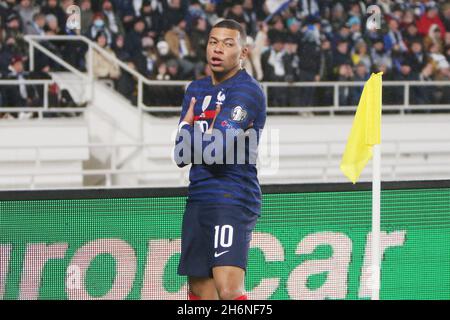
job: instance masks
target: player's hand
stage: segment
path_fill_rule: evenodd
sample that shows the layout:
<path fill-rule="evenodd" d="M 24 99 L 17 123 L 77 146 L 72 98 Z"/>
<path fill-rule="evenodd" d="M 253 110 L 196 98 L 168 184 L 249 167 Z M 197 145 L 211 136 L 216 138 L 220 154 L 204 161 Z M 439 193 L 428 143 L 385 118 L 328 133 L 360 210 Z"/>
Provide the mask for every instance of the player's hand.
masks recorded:
<path fill-rule="evenodd" d="M 194 122 L 194 108 L 196 101 L 195 97 L 192 97 L 190 103 L 188 110 L 185 115 L 184 119 L 182 120 L 188 123 L 192 126 Z"/>

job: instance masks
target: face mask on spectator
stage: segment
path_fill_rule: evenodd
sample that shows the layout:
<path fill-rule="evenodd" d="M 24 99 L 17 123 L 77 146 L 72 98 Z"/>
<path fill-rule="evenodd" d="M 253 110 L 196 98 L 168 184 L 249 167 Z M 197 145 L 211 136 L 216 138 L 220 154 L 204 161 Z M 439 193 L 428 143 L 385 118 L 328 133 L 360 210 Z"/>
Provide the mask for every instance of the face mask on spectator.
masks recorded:
<path fill-rule="evenodd" d="M 104 25 L 104 21 L 100 19 L 98 19 L 94 21 L 94 26 L 97 28 L 102 28 Z"/>

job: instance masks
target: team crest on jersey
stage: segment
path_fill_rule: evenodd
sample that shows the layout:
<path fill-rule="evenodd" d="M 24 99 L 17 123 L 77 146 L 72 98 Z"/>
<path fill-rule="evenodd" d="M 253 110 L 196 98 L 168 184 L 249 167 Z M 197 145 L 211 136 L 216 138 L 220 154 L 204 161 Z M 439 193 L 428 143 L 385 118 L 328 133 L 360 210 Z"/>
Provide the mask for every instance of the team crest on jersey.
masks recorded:
<path fill-rule="evenodd" d="M 225 100 L 226 97 L 222 90 L 220 91 L 219 92 L 217 96 L 217 104 L 222 105 Z"/>
<path fill-rule="evenodd" d="M 236 106 L 232 111 L 231 114 L 231 118 L 233 121 L 240 122 L 244 120 L 247 116 L 247 111 L 245 110 L 240 106 Z"/>

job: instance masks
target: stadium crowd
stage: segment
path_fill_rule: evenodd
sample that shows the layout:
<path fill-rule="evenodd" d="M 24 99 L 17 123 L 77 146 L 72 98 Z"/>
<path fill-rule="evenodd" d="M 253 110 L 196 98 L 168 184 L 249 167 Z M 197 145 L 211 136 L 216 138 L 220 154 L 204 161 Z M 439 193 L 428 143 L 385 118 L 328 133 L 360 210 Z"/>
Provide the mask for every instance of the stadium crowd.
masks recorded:
<path fill-rule="evenodd" d="M 147 78 L 161 80 L 191 80 L 203 77 L 209 73 L 205 60 L 205 52 L 209 28 L 221 18 L 232 18 L 243 24 L 248 34 L 249 57 L 245 62 L 245 69 L 260 81 L 296 82 L 301 81 L 366 81 L 371 72 L 384 71 L 383 80 L 419 80 L 426 81 L 450 79 L 450 5 L 449 1 L 409 0 L 338 1 L 334 0 L 293 0 L 282 10 L 273 14 L 269 10 L 277 0 L 12 0 L 0 1 L 0 74 L 2 79 L 48 79 L 50 71 L 64 70 L 61 66 L 35 49 L 35 69 L 29 72 L 28 47 L 23 35 L 85 35 Z M 298 106 L 332 105 L 333 88 L 287 87 L 269 89 L 269 105 Z M 101 79 L 111 79 L 116 89 L 134 103 L 137 98 L 135 78 L 96 52 L 93 58 L 94 75 Z M 0 91 L 0 106 L 32 106 L 43 104 L 42 87 L 21 85 L 5 87 Z M 80 70 L 88 69 L 87 46 L 80 42 L 67 41 L 53 42 L 42 42 L 49 50 Z M 144 91 L 144 102 L 149 105 L 180 105 L 183 90 L 176 87 L 153 87 Z M 446 87 L 411 87 L 411 104 L 450 103 L 450 89 Z M 344 87 L 339 92 L 340 105 L 357 105 L 362 87 Z M 367 7 L 375 3 L 381 10 L 381 30 L 366 29 Z M 81 30 L 71 30 L 66 27 L 67 8 L 74 4 L 81 8 Z M 398 87 L 388 87 L 383 92 L 385 104 L 403 104 L 403 90 Z M 74 102 L 66 95 L 65 99 L 56 85 L 49 90 L 51 105 L 69 105 Z"/>

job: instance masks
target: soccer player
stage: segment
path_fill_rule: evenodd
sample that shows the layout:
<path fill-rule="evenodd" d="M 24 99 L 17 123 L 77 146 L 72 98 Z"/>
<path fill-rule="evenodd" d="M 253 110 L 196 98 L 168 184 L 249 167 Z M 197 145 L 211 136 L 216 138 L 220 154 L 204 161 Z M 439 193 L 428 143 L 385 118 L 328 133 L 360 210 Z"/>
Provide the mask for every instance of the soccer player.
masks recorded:
<path fill-rule="evenodd" d="M 174 156 L 179 168 L 192 163 L 187 202 L 183 219 L 181 254 L 178 270 L 179 275 L 188 275 L 189 287 L 189 299 L 194 300 L 203 299 L 246 300 L 244 281 L 251 235 L 261 211 L 261 191 L 257 177 L 256 156 L 260 133 L 264 126 L 266 118 L 266 100 L 261 87 L 241 66 L 247 55 L 246 40 L 246 33 L 240 24 L 233 20 L 223 20 L 213 26 L 210 32 L 207 47 L 207 61 L 212 75 L 192 82 L 186 90 L 177 135 Z M 238 148 L 242 138 L 245 143 L 243 148 Z M 230 132 L 232 139 L 228 139 Z"/>

